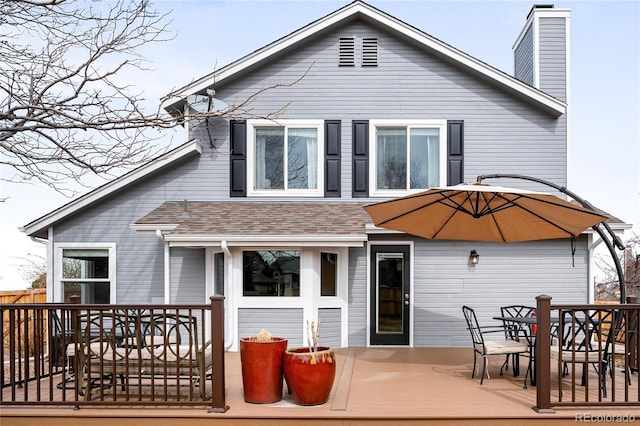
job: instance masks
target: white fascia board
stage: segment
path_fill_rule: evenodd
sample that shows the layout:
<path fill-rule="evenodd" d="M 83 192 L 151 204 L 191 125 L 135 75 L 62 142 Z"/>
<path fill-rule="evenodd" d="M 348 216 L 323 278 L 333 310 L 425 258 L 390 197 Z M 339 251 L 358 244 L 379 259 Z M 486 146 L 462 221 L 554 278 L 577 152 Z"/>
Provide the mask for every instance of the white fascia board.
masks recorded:
<path fill-rule="evenodd" d="M 571 12 L 571 8 L 553 8 L 551 9 L 539 9 L 535 10 L 533 14 L 539 17 L 566 18 L 570 18 Z"/>
<path fill-rule="evenodd" d="M 333 247 L 362 247 L 367 239 L 366 235 L 349 236 L 341 235 L 300 235 L 278 236 L 250 235 L 178 235 L 164 234 L 165 241 L 169 242 L 171 246 L 220 246 L 221 241 L 226 241 L 229 247 L 250 246 L 288 247 L 292 246 L 303 247 L 332 246 Z"/>
<path fill-rule="evenodd" d="M 372 224 L 366 224 L 365 227 L 365 233 L 368 234 L 401 234 L 404 232 L 389 229 L 381 227 L 378 227 Z"/>
<path fill-rule="evenodd" d="M 221 83 L 227 78 L 281 51 L 302 40 L 355 14 L 359 13 L 381 23 L 402 34 L 415 40 L 429 48 L 450 58 L 473 70 L 485 75 L 497 82 L 533 100 L 560 115 L 565 113 L 566 109 L 565 103 L 529 86 L 510 76 L 424 33 L 397 19 L 378 11 L 363 3 L 354 3 L 309 25 L 257 51 L 246 56 L 216 72 L 211 73 L 182 88 L 167 95 L 162 100 L 161 107 L 169 111 L 172 105 L 181 101 L 190 94 L 200 92 L 210 87 L 215 83 Z"/>
<path fill-rule="evenodd" d="M 101 186 L 79 198 L 20 228 L 20 230 L 28 235 L 30 235 L 48 227 L 70 215 L 129 185 L 142 178 L 182 158 L 192 154 L 200 155 L 202 151 L 201 143 L 197 140 L 193 140 L 154 160 L 150 161 L 144 165 L 137 168 L 116 179 Z"/>
<path fill-rule="evenodd" d="M 622 222 L 610 223 L 612 222 L 607 222 L 610 228 L 616 233 L 622 233 L 628 231 L 629 231 L 633 228 L 633 224 L 629 223 Z"/>

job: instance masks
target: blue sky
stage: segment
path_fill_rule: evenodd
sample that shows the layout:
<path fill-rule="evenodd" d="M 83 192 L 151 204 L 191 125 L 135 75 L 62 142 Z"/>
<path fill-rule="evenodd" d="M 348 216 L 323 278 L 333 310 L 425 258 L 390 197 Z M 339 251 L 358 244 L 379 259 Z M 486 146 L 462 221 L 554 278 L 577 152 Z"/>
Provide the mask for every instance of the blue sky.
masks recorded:
<path fill-rule="evenodd" d="M 631 224 L 639 225 L 640 157 L 640 0 L 628 1 L 598 1 L 554 2 L 556 8 L 571 8 L 571 62 L 569 116 L 570 139 L 568 188 L 597 206 Z M 163 95 L 278 39 L 345 5 L 350 2 L 308 0 L 286 1 L 223 1 L 217 0 L 185 1 L 163 0 L 154 3 L 162 11 L 172 11 L 170 29 L 177 34 L 173 40 L 145 49 L 144 53 L 155 72 L 127 76 L 133 84 L 144 90 L 150 108 L 155 108 Z M 512 46 L 526 21 L 526 17 L 534 2 L 528 1 L 378 1 L 370 0 L 369 4 L 509 74 L 513 73 Z M 0 196 L 10 198 L 0 205 L 0 290 L 25 285 L 12 271 L 28 253 L 44 254 L 44 249 L 19 233 L 16 229 L 69 201 L 54 191 L 38 185 L 20 186 L 1 183 Z"/>

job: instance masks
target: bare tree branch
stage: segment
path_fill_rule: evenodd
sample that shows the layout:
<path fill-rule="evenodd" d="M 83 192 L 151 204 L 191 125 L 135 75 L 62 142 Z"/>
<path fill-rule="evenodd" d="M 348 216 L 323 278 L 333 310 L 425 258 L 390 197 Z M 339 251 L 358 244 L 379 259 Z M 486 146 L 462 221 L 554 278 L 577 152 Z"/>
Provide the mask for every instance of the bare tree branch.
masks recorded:
<path fill-rule="evenodd" d="M 254 114 L 252 103 L 264 92 L 296 84 L 308 71 L 296 81 L 264 87 L 246 98 L 235 102 L 227 110 L 188 114 L 178 119 L 161 110 L 145 112 L 143 95 L 121 79 L 126 70 L 146 71 L 146 60 L 138 53 L 144 45 L 170 40 L 168 14 L 162 14 L 151 8 L 147 0 L 102 2 L 95 0 L 84 2 L 65 0 L 0 0 L 0 56 L 4 65 L 0 68 L 0 166 L 13 171 L 9 175 L 4 172 L 0 180 L 15 182 L 27 182 L 35 179 L 63 193 L 68 182 L 81 183 L 87 173 L 108 176 L 116 171 L 145 163 L 165 151 L 169 145 L 156 146 L 162 130 L 175 127 L 185 120 L 207 120 L 211 118 L 277 118 L 287 109 L 289 103 L 265 115 Z"/>
<path fill-rule="evenodd" d="M 627 295 L 631 296 L 635 295 L 640 297 L 640 236 L 633 232 L 627 239 L 625 244 L 626 249 L 618 255 L 620 264 L 623 265 Z M 596 284 L 595 291 L 595 300 L 619 300 L 620 296 L 620 290 L 619 279 L 617 271 L 609 254 L 605 256 L 598 254 L 595 257 L 595 264 L 603 275 Z"/>
<path fill-rule="evenodd" d="M 25 280 L 30 283 L 30 288 L 34 289 L 39 288 L 46 288 L 46 275 L 47 269 L 46 262 L 46 258 L 41 255 L 29 253 L 24 257 L 16 257 L 15 259 L 21 262 L 17 267 L 17 269 L 22 275 Z"/>

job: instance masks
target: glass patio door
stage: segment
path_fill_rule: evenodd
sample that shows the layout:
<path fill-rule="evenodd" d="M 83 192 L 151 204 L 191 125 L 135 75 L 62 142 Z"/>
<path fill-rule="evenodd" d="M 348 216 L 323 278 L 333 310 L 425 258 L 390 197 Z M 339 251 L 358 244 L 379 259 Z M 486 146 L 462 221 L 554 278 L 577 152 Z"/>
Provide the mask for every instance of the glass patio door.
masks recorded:
<path fill-rule="evenodd" d="M 370 345 L 409 345 L 410 284 L 410 272 L 409 246 L 373 245 L 371 249 L 370 292 Z"/>

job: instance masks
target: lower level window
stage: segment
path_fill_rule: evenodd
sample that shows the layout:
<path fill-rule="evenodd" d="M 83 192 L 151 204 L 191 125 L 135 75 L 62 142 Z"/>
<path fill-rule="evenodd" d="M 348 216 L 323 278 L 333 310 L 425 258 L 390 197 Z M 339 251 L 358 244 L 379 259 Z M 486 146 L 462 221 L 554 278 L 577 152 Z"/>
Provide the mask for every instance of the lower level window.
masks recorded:
<path fill-rule="evenodd" d="M 62 250 L 62 275 L 63 299 L 65 303 L 71 302 L 71 296 L 80 296 L 80 303 L 91 304 L 106 304 L 110 303 L 111 284 L 110 279 L 109 254 L 110 249 L 76 249 L 71 248 Z"/>
<path fill-rule="evenodd" d="M 321 255 L 321 296 L 337 296 L 337 253 L 322 253 Z"/>
<path fill-rule="evenodd" d="M 243 296 L 291 296 L 298 297 L 300 294 L 300 251 L 296 250 L 261 250 L 257 251 L 243 251 Z"/>

